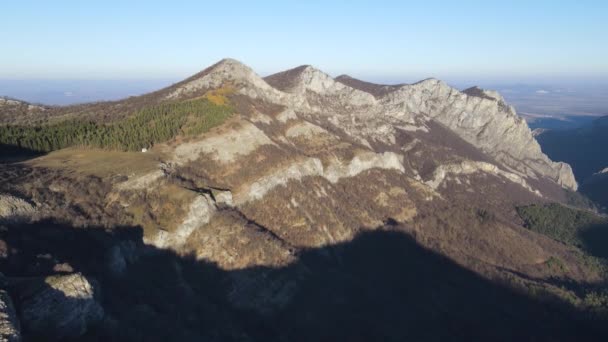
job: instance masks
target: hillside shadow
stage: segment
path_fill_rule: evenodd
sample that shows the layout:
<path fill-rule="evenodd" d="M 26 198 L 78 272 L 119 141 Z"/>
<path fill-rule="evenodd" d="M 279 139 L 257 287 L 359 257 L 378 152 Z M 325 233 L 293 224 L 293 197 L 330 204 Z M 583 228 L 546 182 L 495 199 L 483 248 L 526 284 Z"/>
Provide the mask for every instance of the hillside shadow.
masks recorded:
<path fill-rule="evenodd" d="M 13 145 L 9 145 L 0 143 L 0 163 L 8 163 L 21 162 L 41 156 L 45 154 L 45 153 Z"/>
<path fill-rule="evenodd" d="M 295 263 L 282 267 L 254 267 L 241 270 L 222 270 L 214 264 L 144 245 L 140 227 L 119 227 L 109 230 L 98 228 L 74 228 L 52 222 L 42 222 L 37 224 L 13 225 L 2 230 L 1 237 L 9 247 L 10 256 L 0 261 L 2 272 L 11 279 L 74 272 L 80 272 L 96 284 L 95 290 L 105 313 L 105 318 L 77 340 L 96 341 L 186 341 L 218 340 L 281 341 L 330 341 L 477 340 L 601 340 L 607 332 L 604 323 L 591 320 L 562 303 L 543 301 L 513 291 L 502 285 L 491 282 L 439 255 L 422 247 L 406 234 L 382 229 L 361 234 L 351 242 L 303 251 Z M 24 330 L 26 341 L 41 338 L 32 334 L 25 325 Z"/>
<path fill-rule="evenodd" d="M 605 223 L 592 224 L 584 227 L 580 231 L 578 235 L 583 245 L 583 249 L 590 254 L 597 257 L 603 258 L 608 260 L 608 221 Z"/>

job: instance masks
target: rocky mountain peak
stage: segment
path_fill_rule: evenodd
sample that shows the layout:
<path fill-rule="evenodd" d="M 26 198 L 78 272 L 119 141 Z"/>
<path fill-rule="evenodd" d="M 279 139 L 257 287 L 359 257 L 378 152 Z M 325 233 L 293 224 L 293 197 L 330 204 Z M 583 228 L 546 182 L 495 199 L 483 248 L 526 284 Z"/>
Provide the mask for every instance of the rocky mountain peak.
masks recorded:
<path fill-rule="evenodd" d="M 337 81 L 344 81 L 353 80 L 356 79 L 347 74 L 341 74 L 334 79 Z"/>
<path fill-rule="evenodd" d="M 452 304 L 456 313 L 488 285 L 457 285 L 471 290 L 462 295 L 455 286 L 431 288 L 441 274 L 447 279 L 462 279 L 461 273 L 445 272 L 446 265 L 459 265 L 490 279 L 512 279 L 524 289 L 542 285 L 560 295 L 564 290 L 553 279 L 591 284 L 600 282 L 600 275 L 573 253 L 572 246 L 538 235 L 515 219 L 517 206 L 549 201 L 566 202 L 565 188 L 577 187 L 568 164 L 555 163 L 542 153 L 525 122 L 496 94 L 476 87 L 460 91 L 435 78 L 408 85 L 381 85 L 342 76 L 335 79 L 308 64 L 263 78 L 235 59 L 225 59 L 190 78 L 156 93 L 100 105 L 99 113 L 115 110 L 130 116 L 133 109 L 152 108 L 151 117 L 135 115 L 135 126 L 128 119 L 111 119 L 120 130 L 107 130 L 107 136 L 121 146 L 121 138 L 142 134 L 144 139 L 132 139 L 136 151 L 122 152 L 110 145 L 59 145 L 52 153 L 21 163 L 0 165 L 0 225 L 11 227 L 0 229 L 0 259 L 9 256 L 11 277 L 35 276 L 31 287 L 19 282 L 24 291 L 13 296 L 25 332 L 37 332 L 58 340 L 90 337 L 99 331 L 106 340 L 122 340 L 124 330 L 134 334 L 123 340 L 159 338 L 157 327 L 167 328 L 171 340 L 240 339 L 264 339 L 256 329 L 258 325 L 285 327 L 281 340 L 355 339 L 361 334 L 322 336 L 315 333 L 327 331 L 327 317 L 339 317 L 351 327 L 374 327 L 380 336 L 386 336 L 386 321 L 374 323 L 375 317 L 393 317 L 383 307 L 396 302 L 394 313 L 401 313 L 413 297 L 422 298 L 410 312 L 442 316 Z M 462 323 L 481 320 L 496 307 L 496 291 L 489 291 L 474 311 L 481 314 Z M 417 289 L 407 291 L 412 274 L 430 274 Z M 51 114 L 82 118 L 72 107 L 54 108 Z M 65 120 L 67 137 L 81 135 L 80 127 Z M 339 303 L 356 304 L 322 316 L 337 298 Z M 378 303 L 379 309 L 359 311 L 362 293 L 364 303 Z M 378 300 L 377 281 L 393 286 Z M 398 315 L 390 325 L 399 328 L 412 317 Z M 32 126 L 18 138 L 36 138 L 38 127 Z M 534 317 L 552 317 L 524 307 L 519 311 Z M 0 329 L 5 300 L 0 278 Z M 211 100 L 222 88 L 222 100 L 220 105 Z M 190 133 L 189 128 L 200 123 L 209 125 Z M 190 323 L 217 317 L 204 326 Z M 170 134 L 157 137 L 151 133 L 166 129 Z M 285 321 L 298 311 L 307 314 Z M 394 275 L 405 269 L 402 282 Z M 14 118 L 12 112 L 0 111 L 5 117 Z M 429 252 L 438 254 L 431 265 Z M 442 267 L 427 273 L 434 263 Z M 139 153 L 142 140 L 148 148 Z M 417 333 L 398 340 L 426 335 Z M 146 145 L 147 133 L 154 143 Z M 457 320 L 449 326 L 464 326 Z M 370 266 L 358 274 L 362 264 Z"/>
<path fill-rule="evenodd" d="M 269 88 L 265 81 L 249 67 L 237 60 L 230 58 L 225 58 L 210 67 L 178 84 L 174 87 L 173 91 L 166 96 L 168 99 L 177 98 L 195 93 L 201 90 L 206 90 L 219 88 L 227 85 L 240 86 L 246 85 L 262 89 Z"/>
<path fill-rule="evenodd" d="M 344 75 L 336 79 L 320 70 L 307 64 L 268 76 L 262 79 L 252 69 L 233 59 L 224 59 L 201 73 L 184 82 L 170 94 L 168 98 L 194 93 L 201 89 L 214 89 L 229 84 L 237 87 L 239 93 L 252 98 L 261 98 L 268 102 L 282 105 L 304 113 L 310 111 L 310 119 L 329 116 L 343 129 L 365 142 L 361 129 L 352 130 L 352 117 L 369 118 L 386 115 L 409 122 L 432 119 L 448 127 L 466 141 L 494 158 L 499 162 L 521 175 L 530 177 L 547 176 L 558 184 L 567 188 L 576 189 L 577 184 L 568 165 L 553 162 L 543 153 L 526 124 L 497 92 L 474 87 L 461 91 L 438 79 L 430 78 L 408 85 L 379 85 L 354 79 Z M 377 123 L 383 129 L 370 131 L 376 140 L 391 142 L 394 138 L 394 129 L 383 124 Z"/>
<path fill-rule="evenodd" d="M 462 92 L 437 79 L 429 78 L 410 85 L 403 85 L 391 88 L 383 88 L 391 86 L 377 85 L 357 80 L 341 78 L 350 86 L 374 94 L 380 94 L 381 102 L 387 107 L 392 109 L 390 115 L 403 120 L 410 120 L 415 117 L 423 117 L 430 118 L 446 126 L 465 140 L 518 173 L 529 177 L 548 176 L 561 186 L 571 189 L 576 189 L 577 185 L 569 165 L 551 161 L 541 150 L 531 131 L 523 119 L 517 115 L 514 108 L 506 104 L 503 98 L 496 92 L 473 87 Z"/>
<path fill-rule="evenodd" d="M 323 93 L 329 91 L 334 91 L 342 89 L 344 86 L 336 81 L 329 75 L 309 65 L 303 65 L 298 67 L 266 77 L 265 81 L 275 88 L 285 92 L 300 94 L 306 91 L 312 91 L 318 93 Z"/>
<path fill-rule="evenodd" d="M 371 94 L 377 98 L 380 98 L 400 88 L 405 84 L 391 85 L 381 85 L 368 82 L 357 79 L 345 74 L 335 77 L 335 80 L 348 86 L 353 88 L 358 89 Z"/>
<path fill-rule="evenodd" d="M 490 90 L 485 90 L 480 88 L 476 86 L 474 86 L 461 91 L 465 94 L 486 99 L 500 101 L 505 102 L 503 97 L 496 91 Z"/>

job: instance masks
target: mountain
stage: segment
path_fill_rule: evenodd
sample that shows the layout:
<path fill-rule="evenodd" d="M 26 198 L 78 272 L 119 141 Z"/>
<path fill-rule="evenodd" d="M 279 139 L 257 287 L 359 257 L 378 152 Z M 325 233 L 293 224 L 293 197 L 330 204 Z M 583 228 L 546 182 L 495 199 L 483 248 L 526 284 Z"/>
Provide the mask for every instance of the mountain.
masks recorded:
<path fill-rule="evenodd" d="M 0 123 L 2 122 L 6 123 L 11 122 L 18 117 L 27 120 L 28 117 L 35 116 L 40 113 L 48 109 L 47 107 L 32 104 L 22 101 L 5 97 L 0 97 Z"/>
<path fill-rule="evenodd" d="M 583 336 L 594 338 L 607 333 L 600 323 L 604 307 L 602 253 L 586 245 L 590 241 L 605 241 L 604 220 L 589 212 L 573 208 L 577 185 L 569 165 L 551 161 L 541 150 L 528 127 L 498 93 L 475 88 L 461 92 L 434 78 L 409 85 L 377 85 L 343 76 L 336 79 L 311 66 L 302 66 L 263 78 L 237 60 L 225 59 L 185 80 L 153 93 L 120 101 L 51 108 L 31 116 L 1 116 L 0 144 L 40 152 L 40 156 L 23 162 L 0 164 L 0 246 L 5 252 L 0 265 L 25 338 L 117 340 L 216 340 L 473 339 L 565 339 Z M 541 223 L 556 210 L 564 210 L 563 227 L 555 234 Z M 598 320 L 580 320 L 586 314 L 597 315 Z M 565 231 L 571 239 L 559 240 Z"/>
<path fill-rule="evenodd" d="M 608 187 L 604 171 L 608 164 L 608 154 L 605 150 L 605 146 L 608 146 L 608 115 L 596 119 L 580 128 L 568 130 L 548 130 L 537 136 L 538 141 L 542 147 L 543 151 L 553 159 L 569 163 L 572 167 L 577 180 L 581 185 L 581 192 L 587 195 L 604 208 L 608 208 L 608 197 L 605 191 Z"/>

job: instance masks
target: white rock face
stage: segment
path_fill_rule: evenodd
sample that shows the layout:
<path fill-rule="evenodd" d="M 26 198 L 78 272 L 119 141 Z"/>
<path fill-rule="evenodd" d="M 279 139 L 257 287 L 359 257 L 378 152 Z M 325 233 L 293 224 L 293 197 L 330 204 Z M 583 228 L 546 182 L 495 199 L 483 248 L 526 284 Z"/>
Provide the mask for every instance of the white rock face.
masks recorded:
<path fill-rule="evenodd" d="M 364 105 L 372 105 L 377 102 L 373 95 L 354 89 L 336 81 L 328 75 L 317 69 L 307 65 L 298 76 L 294 85 L 287 90 L 288 93 L 303 95 L 308 91 L 326 96 L 328 95 L 339 98 L 340 100 L 357 106 Z"/>
<path fill-rule="evenodd" d="M 258 75 L 250 68 L 239 62 L 233 59 L 225 59 L 204 71 L 202 76 L 194 79 L 182 85 L 166 96 L 167 99 L 174 99 L 194 93 L 201 90 L 218 88 L 228 84 L 238 87 L 239 91 L 244 94 L 253 98 L 257 98 L 263 94 L 263 96 L 275 98 L 275 100 L 281 99 L 284 95 L 269 85 Z"/>
<path fill-rule="evenodd" d="M 496 160 L 502 167 L 525 178 L 547 178 L 566 188 L 575 190 L 578 186 L 569 164 L 552 162 L 541 150 L 525 121 L 517 116 L 513 107 L 507 105 L 504 100 L 497 92 L 473 88 L 463 92 L 451 87 L 439 80 L 429 79 L 414 84 L 400 86 L 376 99 L 372 94 L 352 88 L 333 79 L 328 75 L 310 66 L 297 68 L 268 77 L 283 85 L 280 89 L 271 86 L 249 68 L 234 60 L 224 60 L 202 73 L 201 77 L 191 80 L 174 91 L 169 97 L 176 97 L 202 89 L 218 87 L 228 82 L 237 86 L 238 93 L 286 107 L 277 117 L 279 122 L 286 122 L 295 118 L 297 113 L 301 118 L 314 122 L 322 119 L 349 135 L 363 145 L 371 148 L 371 142 L 378 142 L 393 146 L 396 142 L 397 129 L 413 132 L 428 132 L 427 121 L 432 119 L 446 126 L 462 138 Z"/>
<path fill-rule="evenodd" d="M 19 302 L 23 327 L 36 336 L 44 336 L 50 340 L 61 340 L 79 337 L 84 334 L 91 325 L 100 321 L 103 317 L 103 309 L 94 298 L 94 289 L 90 282 L 80 273 L 61 276 L 52 276 L 45 278 L 45 286 L 35 286 L 29 296 L 22 298 Z"/>
<path fill-rule="evenodd" d="M 20 327 L 16 311 L 14 306 L 12 300 L 8 294 L 4 289 L 0 288 L 0 342 L 16 342 L 21 341 L 20 331 Z M 0 277 L 2 277 L 1 273 Z"/>
<path fill-rule="evenodd" d="M 231 207 L 234 205 L 233 201 L 233 197 L 231 191 L 218 191 L 214 194 L 215 200 L 215 202 L 219 205 L 223 205 Z"/>
<path fill-rule="evenodd" d="M 0 194 L 0 221 L 10 221 L 10 222 L 26 220 L 28 218 L 35 212 L 35 208 L 31 204 L 20 198 L 15 197 L 7 194 Z"/>
<path fill-rule="evenodd" d="M 387 152 L 380 154 L 370 152 L 366 152 L 356 156 L 346 164 L 341 161 L 336 159 L 325 169 L 320 159 L 316 158 L 309 158 L 299 162 L 295 162 L 283 169 L 278 170 L 259 179 L 251 184 L 247 192 L 237 197 L 235 201 L 237 205 L 245 203 L 249 201 L 261 199 L 270 191 L 279 186 L 284 186 L 290 181 L 299 180 L 305 177 L 318 176 L 322 177 L 333 183 L 338 182 L 341 178 L 352 177 L 357 175 L 365 171 L 376 168 L 404 172 L 404 168 L 402 164 L 403 157 L 391 152 Z"/>
<path fill-rule="evenodd" d="M 184 244 L 193 232 L 209 222 L 217 210 L 214 200 L 209 195 L 205 194 L 206 195 L 197 196 L 190 205 L 189 210 L 186 217 L 180 226 L 173 232 L 168 232 L 160 231 L 154 240 L 148 242 L 159 248 L 177 248 Z"/>
<path fill-rule="evenodd" d="M 380 154 L 368 152 L 356 156 L 346 165 L 337 160 L 328 167 L 324 174 L 324 177 L 334 184 L 341 178 L 352 177 L 357 175 L 365 171 L 375 168 L 389 170 L 396 170 L 400 172 L 404 172 L 403 161 L 403 157 L 391 152 L 387 152 Z"/>
<path fill-rule="evenodd" d="M 33 111 L 38 110 L 43 111 L 47 108 L 45 108 L 41 106 L 30 104 L 26 102 L 12 99 L 3 97 L 0 97 L 0 107 L 5 107 L 3 106 L 9 107 L 9 106 L 13 107 L 20 106 L 27 106 L 27 110 L 29 111 Z"/>
<path fill-rule="evenodd" d="M 175 150 L 173 154 L 173 162 L 180 165 L 197 159 L 201 153 L 207 153 L 212 154 L 215 159 L 220 162 L 226 163 L 234 161 L 239 156 L 246 155 L 254 151 L 259 147 L 263 145 L 270 145 L 275 144 L 261 130 L 254 125 L 248 122 L 242 122 L 241 127 L 224 134 L 209 137 L 202 140 L 180 144 Z"/>
<path fill-rule="evenodd" d="M 143 190 L 149 188 L 153 184 L 164 176 L 164 172 L 161 170 L 155 170 L 148 173 L 128 180 L 124 182 L 117 185 L 116 188 L 120 190 Z"/>
<path fill-rule="evenodd" d="M 248 193 L 244 196 L 237 197 L 236 201 L 237 205 L 253 200 L 262 199 L 269 191 L 278 186 L 285 185 L 292 180 L 299 180 L 305 177 L 314 176 L 318 176 L 323 174 L 323 166 L 321 160 L 317 158 L 310 158 L 299 162 L 295 162 L 290 165 L 287 168 L 276 171 L 259 179 L 250 185 Z"/>
<path fill-rule="evenodd" d="M 539 191 L 534 189 L 526 182 L 524 178 L 517 174 L 502 170 L 495 165 L 486 162 L 464 161 L 460 163 L 443 165 L 436 168 L 433 174 L 433 178 L 425 183 L 433 189 L 437 189 L 446 179 L 450 175 L 454 176 L 463 175 L 469 175 L 474 173 L 481 172 L 498 176 L 503 177 L 512 182 L 520 185 L 527 190 L 536 194 L 542 196 Z"/>
<path fill-rule="evenodd" d="M 534 138 L 531 131 L 523 119 L 517 116 L 513 107 L 507 105 L 502 97 L 495 92 L 483 91 L 480 96 L 468 95 L 450 87 L 442 81 L 430 79 L 411 85 L 407 85 L 388 95 L 385 100 L 394 104 L 400 104 L 404 107 L 406 118 L 412 114 L 429 116 L 445 125 L 467 141 L 493 157 L 499 162 L 523 176 L 536 177 L 537 175 L 549 177 L 562 186 L 576 191 L 577 184 L 569 164 L 552 162 L 541 150 L 540 146 Z"/>
<path fill-rule="evenodd" d="M 285 133 L 286 136 L 290 138 L 297 137 L 312 137 L 316 135 L 325 134 L 328 132 L 326 130 L 316 125 L 312 124 L 308 122 L 301 122 L 290 127 Z"/>
<path fill-rule="evenodd" d="M 293 109 L 286 109 L 277 115 L 277 120 L 278 120 L 283 123 L 285 123 L 290 120 L 294 120 L 297 119 L 297 116 Z"/>
<path fill-rule="evenodd" d="M 0 106 L 5 105 L 13 106 L 22 104 L 20 101 L 9 99 L 1 97 L 0 98 Z"/>

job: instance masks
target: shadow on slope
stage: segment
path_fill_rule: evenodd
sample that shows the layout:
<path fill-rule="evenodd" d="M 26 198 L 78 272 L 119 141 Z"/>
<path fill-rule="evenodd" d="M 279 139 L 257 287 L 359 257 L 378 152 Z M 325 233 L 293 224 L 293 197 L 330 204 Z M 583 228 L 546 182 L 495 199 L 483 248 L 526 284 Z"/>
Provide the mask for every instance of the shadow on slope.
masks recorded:
<path fill-rule="evenodd" d="M 141 228 L 135 227 L 116 228 L 110 231 L 97 228 L 77 229 L 50 222 L 27 225 L 13 225 L 2 230 L 2 238 L 9 247 L 9 256 L 0 265 L 7 277 L 30 277 L 57 273 L 57 265 L 67 263 L 76 271 L 95 281 L 97 294 L 105 311 L 105 319 L 87 332 L 80 340 L 177 341 L 220 340 L 351 341 L 390 340 L 591 340 L 607 332 L 602 323 L 589 320 L 563 304 L 534 299 L 487 280 L 443 257 L 420 246 L 409 236 L 395 231 L 379 230 L 361 234 L 351 242 L 303 251 L 292 265 L 277 268 L 261 267 L 229 271 L 220 269 L 213 264 L 143 245 Z M 24 326 L 26 338 L 35 339 Z"/>
<path fill-rule="evenodd" d="M 606 259 L 608 260 L 608 221 L 603 223 L 593 224 L 583 227 L 579 235 L 584 245 L 584 250 L 588 251 L 588 253 L 594 256 Z"/>
<path fill-rule="evenodd" d="M 555 203 L 550 204 L 522 206 L 517 208 L 519 215 L 525 222 L 526 227 L 531 230 L 550 237 L 561 242 L 581 249 L 592 256 L 603 258 L 608 258 L 608 218 L 601 216 L 589 211 L 571 208 Z"/>
<path fill-rule="evenodd" d="M 0 144 L 0 163 L 5 163 L 22 162 L 45 154 L 34 150 L 13 145 Z"/>
<path fill-rule="evenodd" d="M 578 182 L 582 183 L 597 172 L 608 166 L 608 154 L 605 149 L 608 144 L 608 115 L 597 119 L 581 128 L 562 131 L 548 131 L 538 136 L 537 139 L 543 150 L 553 161 L 564 161 L 571 165 Z"/>
<path fill-rule="evenodd" d="M 579 191 L 584 194 L 590 199 L 598 204 L 604 212 L 608 212 L 608 174 L 602 174 L 594 176 L 589 179 L 584 183 L 580 185 Z"/>
<path fill-rule="evenodd" d="M 575 176 L 580 186 L 579 191 L 601 206 L 604 211 L 608 210 L 608 195 L 605 190 L 608 189 L 608 178 L 600 177 L 596 174 L 608 166 L 608 154 L 605 148 L 608 144 L 608 116 L 602 116 L 579 128 L 566 130 L 554 130 L 548 131 L 536 137 L 544 152 L 554 161 L 564 161 L 571 165 Z"/>

